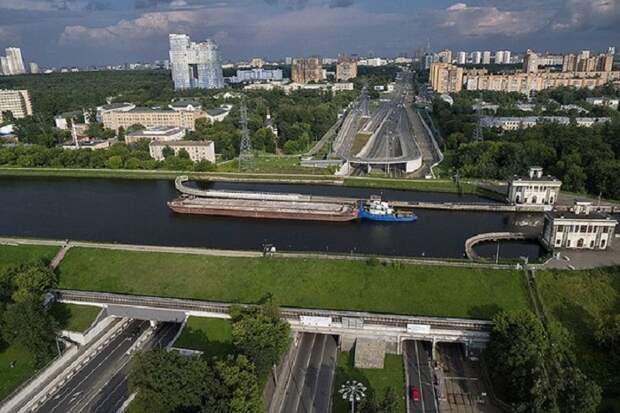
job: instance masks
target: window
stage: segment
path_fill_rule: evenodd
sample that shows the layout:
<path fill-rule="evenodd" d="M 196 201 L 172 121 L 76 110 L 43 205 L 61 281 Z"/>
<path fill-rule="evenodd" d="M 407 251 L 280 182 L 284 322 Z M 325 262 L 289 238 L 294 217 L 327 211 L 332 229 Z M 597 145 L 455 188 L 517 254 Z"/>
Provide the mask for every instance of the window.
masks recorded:
<path fill-rule="evenodd" d="M 569 247 L 571 246 L 571 241 L 569 238 L 566 243 L 566 246 Z"/>
<path fill-rule="evenodd" d="M 580 238 L 577 243 L 577 247 L 579 248 L 583 248 L 584 244 L 584 239 L 582 238 Z"/>
<path fill-rule="evenodd" d="M 580 231 L 581 233 L 585 233 L 587 230 L 587 226 L 585 225 L 581 225 L 580 227 Z"/>
<path fill-rule="evenodd" d="M 601 240 L 600 247 L 602 249 L 606 248 L 605 247 L 606 240 Z"/>
<path fill-rule="evenodd" d="M 563 232 L 564 228 L 564 226 L 562 225 L 558 225 L 557 230 L 557 232 Z"/>
<path fill-rule="evenodd" d="M 592 230 L 593 228 L 590 224 L 587 228 L 587 232 L 590 233 L 592 233 Z"/>
<path fill-rule="evenodd" d="M 561 239 L 557 239 L 556 242 L 556 246 L 560 246 L 561 244 Z"/>
<path fill-rule="evenodd" d="M 590 248 L 593 248 L 594 246 L 594 240 L 591 240 L 590 243 Z"/>
<path fill-rule="evenodd" d="M 609 229 L 609 227 L 605 226 L 601 229 L 603 229 L 603 233 L 608 233 Z"/>

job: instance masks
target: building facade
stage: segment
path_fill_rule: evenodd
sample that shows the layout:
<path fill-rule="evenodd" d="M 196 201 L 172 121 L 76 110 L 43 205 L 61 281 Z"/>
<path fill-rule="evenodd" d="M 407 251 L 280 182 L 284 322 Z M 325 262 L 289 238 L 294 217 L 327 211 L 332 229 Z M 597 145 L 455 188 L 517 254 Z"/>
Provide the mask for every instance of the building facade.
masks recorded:
<path fill-rule="evenodd" d="M 4 90 L 0 89 L 0 122 L 3 122 L 3 117 L 2 112 L 11 112 L 14 118 L 22 118 L 33 114 L 31 102 L 28 90 Z"/>
<path fill-rule="evenodd" d="M 311 57 L 309 58 L 299 58 L 293 59 L 291 66 L 291 78 L 293 82 L 298 83 L 320 82 L 325 79 L 320 57 Z"/>
<path fill-rule="evenodd" d="M 353 79 L 357 77 L 357 62 L 351 59 L 342 59 L 337 63 L 336 70 L 336 81 L 347 81 Z"/>
<path fill-rule="evenodd" d="M 0 56 L 0 66 L 1 74 L 6 75 L 12 75 L 25 74 L 26 71 L 21 52 L 21 49 L 13 47 L 5 48 L 6 56 Z"/>
<path fill-rule="evenodd" d="M 187 130 L 195 130 L 195 120 L 207 117 L 206 113 L 202 111 L 183 111 L 167 109 L 155 109 L 143 107 L 137 107 L 127 111 L 107 111 L 102 114 L 102 122 L 106 128 L 112 129 L 116 131 L 121 127 L 126 129 L 133 125 L 138 124 L 142 125 L 148 128 L 155 127 L 175 127 Z"/>
<path fill-rule="evenodd" d="M 562 125 L 569 125 L 574 121 L 574 125 L 582 127 L 590 127 L 609 122 L 611 119 L 607 117 L 580 117 L 572 118 L 565 116 L 536 116 L 514 117 L 498 117 L 486 116 L 480 118 L 481 127 L 494 128 L 498 128 L 507 131 L 511 131 L 529 128 L 546 122 L 551 123 L 556 123 Z"/>
<path fill-rule="evenodd" d="M 281 69 L 277 69 L 269 70 L 258 68 L 259 69 L 243 70 L 237 70 L 236 75 L 230 79 L 231 83 L 253 82 L 256 81 L 279 81 L 283 80 L 283 73 Z"/>
<path fill-rule="evenodd" d="M 508 199 L 511 204 L 516 205 L 548 205 L 550 210 L 557 200 L 561 186 L 561 181 L 552 176 L 548 176 L 543 175 L 543 169 L 539 167 L 531 167 L 527 177 L 515 177 L 509 182 Z"/>
<path fill-rule="evenodd" d="M 213 141 L 195 141 L 179 140 L 181 141 L 164 142 L 158 141 L 154 141 L 149 144 L 149 151 L 152 158 L 160 161 L 165 159 L 163 152 L 164 148 L 168 147 L 172 149 L 176 156 L 183 148 L 189 155 L 190 159 L 194 162 L 198 162 L 204 160 L 214 163 L 216 161 Z"/>
<path fill-rule="evenodd" d="M 217 44 L 208 38 L 205 42 L 196 43 L 190 41 L 190 37 L 184 34 L 169 34 L 170 48 L 170 60 L 173 82 L 176 89 L 204 88 L 207 89 L 224 88 L 224 81 L 219 50 Z"/>
<path fill-rule="evenodd" d="M 464 69 L 461 67 L 447 63 L 436 62 L 431 65 L 430 72 L 430 82 L 434 91 L 440 94 L 451 93 L 457 93 L 462 90 L 463 82 L 463 75 Z"/>
<path fill-rule="evenodd" d="M 576 202 L 572 212 L 549 212 L 545 214 L 542 241 L 550 249 L 577 249 L 606 250 L 611 246 L 615 235 L 615 227 L 619 222 L 608 215 L 597 212 L 590 202 Z"/>
<path fill-rule="evenodd" d="M 154 127 L 129 133 L 124 137 L 127 144 L 137 143 L 142 140 L 166 142 L 177 141 L 182 140 L 186 134 L 185 130 L 177 127 Z"/>

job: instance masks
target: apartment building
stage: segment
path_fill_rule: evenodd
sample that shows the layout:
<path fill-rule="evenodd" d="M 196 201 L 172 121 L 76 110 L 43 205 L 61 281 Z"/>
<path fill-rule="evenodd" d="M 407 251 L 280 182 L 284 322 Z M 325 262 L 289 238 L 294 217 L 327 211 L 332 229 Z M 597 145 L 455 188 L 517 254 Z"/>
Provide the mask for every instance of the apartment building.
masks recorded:
<path fill-rule="evenodd" d="M 3 117 L 2 112 L 11 112 L 14 118 L 22 118 L 33 114 L 31 102 L 28 90 L 6 90 L 0 89 L 0 122 L 3 122 Z"/>

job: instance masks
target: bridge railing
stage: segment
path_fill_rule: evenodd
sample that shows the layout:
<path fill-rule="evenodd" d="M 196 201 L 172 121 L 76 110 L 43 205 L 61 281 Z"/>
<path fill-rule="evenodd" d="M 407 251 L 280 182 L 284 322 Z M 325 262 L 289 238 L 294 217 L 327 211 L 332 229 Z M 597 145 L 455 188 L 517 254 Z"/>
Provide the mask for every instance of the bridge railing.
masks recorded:
<path fill-rule="evenodd" d="M 448 330 L 452 329 L 478 331 L 490 331 L 493 324 L 491 321 L 443 317 L 412 316 L 351 311 L 309 309 L 285 307 L 281 309 L 281 316 L 287 320 L 299 321 L 302 316 L 321 317 L 331 317 L 334 322 L 341 322 L 343 317 L 348 318 L 360 318 L 365 325 L 405 328 L 410 324 L 422 324 L 429 325 L 434 328 Z M 53 292 L 58 300 L 63 301 L 89 302 L 107 304 L 173 309 L 188 311 L 209 312 L 223 314 L 228 314 L 232 304 L 198 300 L 159 297 L 139 296 L 110 293 L 91 292 L 71 290 L 54 290 Z"/>

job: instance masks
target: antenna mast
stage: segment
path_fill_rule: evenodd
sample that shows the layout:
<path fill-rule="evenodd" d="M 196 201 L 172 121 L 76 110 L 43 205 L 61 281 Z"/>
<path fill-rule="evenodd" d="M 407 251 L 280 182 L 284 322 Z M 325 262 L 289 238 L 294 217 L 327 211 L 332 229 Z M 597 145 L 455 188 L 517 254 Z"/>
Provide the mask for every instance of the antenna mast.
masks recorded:
<path fill-rule="evenodd" d="M 248 123 L 247 112 L 247 108 L 246 103 L 245 96 L 242 96 L 241 100 L 240 113 L 240 122 L 242 129 L 242 133 L 240 145 L 239 164 L 239 169 L 244 170 L 251 169 L 254 165 L 254 158 L 251 145 L 251 141 L 247 124 Z"/>

